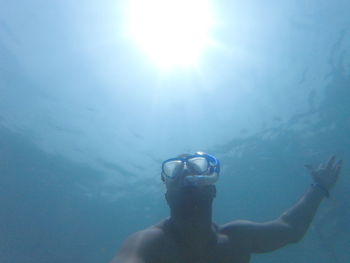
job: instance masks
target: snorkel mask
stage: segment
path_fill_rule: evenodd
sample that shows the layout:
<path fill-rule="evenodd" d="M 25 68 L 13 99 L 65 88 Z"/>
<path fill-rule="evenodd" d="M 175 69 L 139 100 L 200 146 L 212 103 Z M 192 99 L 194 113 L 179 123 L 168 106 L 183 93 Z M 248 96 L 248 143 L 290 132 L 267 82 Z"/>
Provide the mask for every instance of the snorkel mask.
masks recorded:
<path fill-rule="evenodd" d="M 162 180 L 166 183 L 170 183 L 178 179 L 183 173 L 186 168 L 186 174 L 183 179 L 183 185 L 186 186 L 190 185 L 194 186 L 198 186 L 209 185 L 215 184 L 219 177 L 220 168 L 220 164 L 218 159 L 211 155 L 201 152 L 196 152 L 195 154 L 191 155 L 185 157 L 173 158 L 166 160 L 162 163 Z"/>

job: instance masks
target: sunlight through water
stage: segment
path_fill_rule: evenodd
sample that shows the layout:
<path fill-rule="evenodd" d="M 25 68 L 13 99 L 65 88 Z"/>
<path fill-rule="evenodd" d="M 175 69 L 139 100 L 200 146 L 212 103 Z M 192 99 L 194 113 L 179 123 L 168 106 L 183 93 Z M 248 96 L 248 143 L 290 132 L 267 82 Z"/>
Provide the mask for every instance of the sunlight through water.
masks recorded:
<path fill-rule="evenodd" d="M 127 8 L 127 31 L 132 40 L 135 41 L 147 56 L 162 69 L 167 69 L 175 67 L 195 67 L 199 62 L 200 57 L 204 49 L 210 45 L 213 41 L 210 36 L 214 23 L 212 8 L 208 0 L 129 0 Z"/>

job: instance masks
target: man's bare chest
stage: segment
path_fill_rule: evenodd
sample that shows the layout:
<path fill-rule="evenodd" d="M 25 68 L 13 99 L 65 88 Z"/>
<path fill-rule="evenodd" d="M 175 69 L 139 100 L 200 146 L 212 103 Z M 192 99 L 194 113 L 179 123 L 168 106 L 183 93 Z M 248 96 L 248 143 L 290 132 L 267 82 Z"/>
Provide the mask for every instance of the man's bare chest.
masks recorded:
<path fill-rule="evenodd" d="M 248 263 L 250 259 L 250 255 L 239 242 L 233 242 L 229 240 L 223 236 L 218 236 L 217 242 L 209 247 L 203 248 L 188 247 L 181 244 L 176 244 L 175 242 L 171 241 L 164 242 L 162 246 L 160 247 L 156 257 L 155 261 L 149 263 Z"/>

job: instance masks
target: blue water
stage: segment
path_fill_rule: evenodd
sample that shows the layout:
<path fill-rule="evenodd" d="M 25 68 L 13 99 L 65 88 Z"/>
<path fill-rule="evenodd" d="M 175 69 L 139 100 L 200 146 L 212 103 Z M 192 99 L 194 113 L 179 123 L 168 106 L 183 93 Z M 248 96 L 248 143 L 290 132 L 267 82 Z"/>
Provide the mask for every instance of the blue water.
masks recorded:
<path fill-rule="evenodd" d="M 261 222 L 275 218 L 297 201 L 312 181 L 303 164 L 317 165 L 334 154 L 345 161 L 341 176 L 329 199 L 323 202 L 307 234 L 301 242 L 268 254 L 253 255 L 252 263 L 297 262 L 337 263 L 350 261 L 350 244 L 349 169 L 347 164 L 350 159 L 350 21 L 348 13 L 350 2 L 345 0 L 327 1 L 220 1 L 215 4 L 220 23 L 213 36 L 221 46 L 207 50 L 203 56 L 199 69 L 179 69 L 165 73 L 158 70 L 122 33 L 122 1 L 94 1 L 43 0 L 23 1 L 0 1 L 0 263 L 108 262 L 128 235 L 160 221 L 169 214 L 164 198 L 165 189 L 160 180 L 160 165 L 163 160 L 185 152 L 205 151 L 218 157 L 223 165 L 214 207 L 214 221 L 221 224 L 238 218 Z"/>

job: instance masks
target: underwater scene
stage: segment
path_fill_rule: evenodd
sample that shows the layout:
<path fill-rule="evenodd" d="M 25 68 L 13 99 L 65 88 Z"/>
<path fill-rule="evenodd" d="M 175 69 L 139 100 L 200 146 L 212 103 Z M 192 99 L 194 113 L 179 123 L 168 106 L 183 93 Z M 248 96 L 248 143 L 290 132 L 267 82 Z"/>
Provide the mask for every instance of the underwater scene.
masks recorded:
<path fill-rule="evenodd" d="M 27 0 L 0 1 L 0 263 L 99 263 L 103 262 L 124 263 L 241 263 L 245 262 L 264 263 L 343 263 L 350 262 L 350 177 L 348 164 L 350 157 L 350 0 L 296 0 L 281 1 L 235 0 L 83 0 Z M 238 257 L 206 257 L 176 259 L 162 247 L 155 245 L 153 250 L 169 259 L 146 259 L 134 262 L 124 244 L 132 234 L 153 226 L 174 215 L 168 193 L 175 176 L 187 178 L 186 168 L 197 183 L 199 174 L 208 181 L 202 184 L 216 188 L 212 206 L 212 221 L 219 226 L 237 220 L 261 223 L 279 218 L 309 191 L 313 203 L 320 205 L 305 234 L 299 239 L 265 253 L 251 253 L 243 260 Z M 194 156 L 195 152 L 205 152 L 221 163 L 219 169 L 207 158 L 202 158 L 205 168 L 195 166 L 187 158 L 178 161 L 183 166 L 167 168 L 163 161 L 180 156 Z M 318 165 L 327 162 L 334 155 L 336 180 L 327 188 L 315 176 Z M 132 250 L 138 244 L 132 240 L 127 245 Z M 192 253 L 195 249 L 184 244 Z"/>

